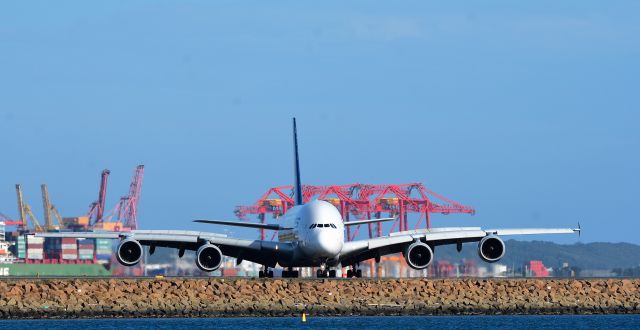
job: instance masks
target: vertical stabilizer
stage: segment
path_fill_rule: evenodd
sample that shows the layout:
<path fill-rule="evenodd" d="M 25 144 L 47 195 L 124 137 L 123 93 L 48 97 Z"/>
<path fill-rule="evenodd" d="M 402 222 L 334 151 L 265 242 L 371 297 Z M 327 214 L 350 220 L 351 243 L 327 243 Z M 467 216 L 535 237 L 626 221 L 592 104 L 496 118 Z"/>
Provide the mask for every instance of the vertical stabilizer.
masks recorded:
<path fill-rule="evenodd" d="M 300 176 L 299 161 L 298 148 L 297 135 L 296 120 L 294 116 L 293 121 L 294 155 L 294 166 L 295 176 L 294 189 L 295 205 L 302 205 L 303 203 L 302 189 Z"/>

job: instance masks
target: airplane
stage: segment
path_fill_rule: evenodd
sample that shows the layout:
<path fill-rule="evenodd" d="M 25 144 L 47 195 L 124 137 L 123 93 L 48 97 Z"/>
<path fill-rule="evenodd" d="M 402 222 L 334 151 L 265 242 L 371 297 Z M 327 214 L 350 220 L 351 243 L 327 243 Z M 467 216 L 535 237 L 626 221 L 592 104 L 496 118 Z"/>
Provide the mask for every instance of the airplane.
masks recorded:
<path fill-rule="evenodd" d="M 150 255 L 154 253 L 156 247 L 162 247 L 178 249 L 179 258 L 183 256 L 186 250 L 195 251 L 196 257 L 195 262 L 200 271 L 211 272 L 220 268 L 224 256 L 235 257 L 238 265 L 245 260 L 263 265 L 258 277 L 274 277 L 273 269 L 278 265 L 283 268 L 282 278 L 299 277 L 300 273 L 294 268 L 307 267 L 317 267 L 316 278 L 336 277 L 336 267 L 347 267 L 347 277 L 363 277 L 358 263 L 374 258 L 377 263 L 383 255 L 401 253 L 410 267 L 417 270 L 426 269 L 434 259 L 434 251 L 437 246 L 455 244 L 460 252 L 463 243 L 478 242 L 478 256 L 486 262 L 496 262 L 504 256 L 506 249 L 501 236 L 515 235 L 580 233 L 581 228 L 487 229 L 476 227 L 451 227 L 411 230 L 391 233 L 387 236 L 349 241 L 345 241 L 345 228 L 349 226 L 397 220 L 390 218 L 344 221 L 338 209 L 329 202 L 317 199 L 303 204 L 296 121 L 293 117 L 294 187 L 295 205 L 284 214 L 277 225 L 234 221 L 198 219 L 193 222 L 273 230 L 278 232 L 278 241 L 237 238 L 218 233 L 177 230 L 133 230 L 129 232 L 77 232 L 35 233 L 36 236 L 47 237 L 106 238 L 120 240 L 115 257 L 121 265 L 130 266 L 138 264 L 143 256 L 143 246 L 148 246 Z"/>

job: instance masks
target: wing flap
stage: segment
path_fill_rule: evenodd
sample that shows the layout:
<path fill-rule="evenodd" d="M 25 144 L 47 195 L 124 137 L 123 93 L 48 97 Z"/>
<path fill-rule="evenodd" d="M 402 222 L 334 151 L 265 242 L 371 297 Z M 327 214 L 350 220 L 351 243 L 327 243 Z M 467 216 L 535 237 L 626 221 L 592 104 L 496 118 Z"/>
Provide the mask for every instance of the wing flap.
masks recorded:
<path fill-rule="evenodd" d="M 292 229 L 290 228 L 285 228 L 281 227 L 277 224 L 264 224 L 260 223 L 240 222 L 236 221 L 218 220 L 211 220 L 199 219 L 192 222 L 211 224 L 215 224 L 231 226 L 243 227 L 263 229 L 272 230 L 277 230 Z"/>
<path fill-rule="evenodd" d="M 392 221 L 398 219 L 396 218 L 381 218 L 377 219 L 374 219 L 358 220 L 346 222 L 343 223 L 345 227 L 346 226 L 359 225 L 364 224 L 380 222 L 388 221 Z"/>
<path fill-rule="evenodd" d="M 45 233 L 37 233 L 33 234 L 37 237 L 52 238 L 87 238 L 110 239 L 117 239 L 124 236 L 124 232 L 49 232 Z"/>
<path fill-rule="evenodd" d="M 550 234 L 566 234 L 579 233 L 581 229 L 579 228 L 524 228 L 522 229 L 495 229 L 485 230 L 486 234 L 505 235 L 503 236 L 514 235 L 527 235 Z"/>

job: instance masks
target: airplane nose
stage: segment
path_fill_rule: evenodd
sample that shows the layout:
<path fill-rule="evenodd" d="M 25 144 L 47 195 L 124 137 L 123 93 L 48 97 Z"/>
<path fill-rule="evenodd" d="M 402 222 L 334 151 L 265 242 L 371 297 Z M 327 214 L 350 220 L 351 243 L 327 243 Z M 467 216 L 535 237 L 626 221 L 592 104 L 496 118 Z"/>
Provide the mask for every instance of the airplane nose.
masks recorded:
<path fill-rule="evenodd" d="M 330 232 L 324 232 L 318 233 L 317 240 L 317 245 L 318 251 L 324 256 L 329 257 L 333 257 L 339 253 L 341 248 L 339 240 Z"/>

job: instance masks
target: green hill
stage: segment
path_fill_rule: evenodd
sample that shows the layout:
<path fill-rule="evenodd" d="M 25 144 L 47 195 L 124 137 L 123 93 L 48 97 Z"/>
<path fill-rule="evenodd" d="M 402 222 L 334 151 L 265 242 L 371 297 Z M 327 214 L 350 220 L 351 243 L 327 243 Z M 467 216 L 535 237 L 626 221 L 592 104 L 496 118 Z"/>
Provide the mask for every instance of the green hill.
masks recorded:
<path fill-rule="evenodd" d="M 499 263 L 519 266 L 531 260 L 541 260 L 546 266 L 556 268 L 567 262 L 570 266 L 585 269 L 606 269 L 635 267 L 640 265 L 640 245 L 625 243 L 606 243 L 602 242 L 590 243 L 578 243 L 566 245 L 543 241 L 527 241 L 507 240 L 505 257 Z M 459 262 L 463 259 L 470 259 L 477 260 L 479 264 L 483 263 L 477 253 L 477 243 L 464 244 L 461 254 L 457 252 L 454 246 L 445 246 L 437 247 L 435 253 L 435 260 L 446 260 L 452 262 Z"/>

